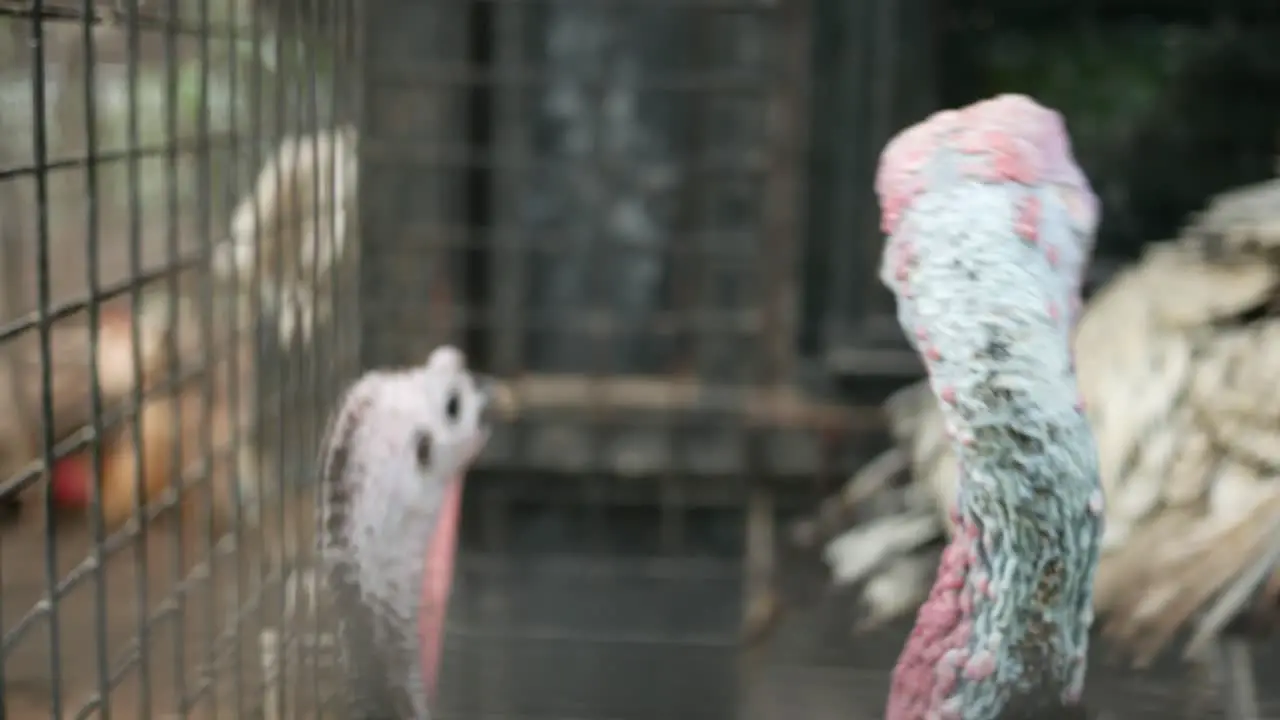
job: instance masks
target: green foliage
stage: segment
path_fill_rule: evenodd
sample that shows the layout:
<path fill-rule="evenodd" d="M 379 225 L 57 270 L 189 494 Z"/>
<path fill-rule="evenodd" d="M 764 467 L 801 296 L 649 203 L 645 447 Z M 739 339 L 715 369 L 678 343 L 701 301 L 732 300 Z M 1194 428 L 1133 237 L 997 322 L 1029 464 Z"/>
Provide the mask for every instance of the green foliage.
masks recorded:
<path fill-rule="evenodd" d="M 1059 109 L 1069 120 L 1071 133 L 1083 155 L 1108 153 L 1116 144 L 1124 142 L 1131 130 L 1156 110 L 1166 90 L 1203 44 L 1202 33 L 1187 27 L 1144 23 L 1114 26 L 1083 26 L 1070 33 L 1058 28 L 1034 34 L 1006 31 L 990 35 L 984 60 L 988 94 L 1018 92 L 1034 96 L 1047 105 Z"/>

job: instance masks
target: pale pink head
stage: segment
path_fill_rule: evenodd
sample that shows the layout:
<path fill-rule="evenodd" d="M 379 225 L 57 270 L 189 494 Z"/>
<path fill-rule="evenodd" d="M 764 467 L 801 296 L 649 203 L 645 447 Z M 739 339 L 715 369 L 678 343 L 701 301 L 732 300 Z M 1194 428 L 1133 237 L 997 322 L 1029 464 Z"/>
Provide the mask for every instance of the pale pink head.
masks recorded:
<path fill-rule="evenodd" d="M 464 354 L 449 346 L 436 349 L 422 366 L 396 371 L 375 371 L 363 376 L 347 394 L 333 420 L 322 451 L 325 498 L 322 538 L 340 618 L 352 701 L 363 712 L 389 712 L 396 716 L 425 717 L 438 673 L 457 536 L 463 476 L 489 437 L 490 381 L 467 370 Z"/>
<path fill-rule="evenodd" d="M 1050 250 L 1061 255 L 1064 274 L 1078 293 L 1087 261 L 1092 252 L 1101 208 L 1088 180 L 1076 162 L 1063 115 L 1021 94 L 1003 94 L 957 109 L 945 109 L 898 133 L 882 150 L 874 188 L 880 202 L 882 231 L 890 236 L 899 232 L 902 219 L 921 195 L 958 182 L 1005 183 L 1044 187 L 1065 209 L 1071 225 L 1073 242 L 1067 247 L 1055 247 Z"/>

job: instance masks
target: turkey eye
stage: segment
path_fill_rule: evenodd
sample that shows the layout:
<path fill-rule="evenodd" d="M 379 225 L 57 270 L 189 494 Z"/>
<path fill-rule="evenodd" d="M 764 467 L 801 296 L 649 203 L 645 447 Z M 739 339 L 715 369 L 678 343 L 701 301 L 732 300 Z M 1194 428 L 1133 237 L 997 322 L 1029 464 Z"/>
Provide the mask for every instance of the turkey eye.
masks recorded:
<path fill-rule="evenodd" d="M 419 466 L 424 468 L 430 466 L 432 451 L 432 441 L 429 434 L 424 433 L 418 436 L 416 447 L 416 460 Z"/>
<path fill-rule="evenodd" d="M 446 419 L 451 422 L 456 422 L 459 418 L 461 407 L 461 400 L 458 391 L 454 390 L 449 393 L 445 408 Z"/>

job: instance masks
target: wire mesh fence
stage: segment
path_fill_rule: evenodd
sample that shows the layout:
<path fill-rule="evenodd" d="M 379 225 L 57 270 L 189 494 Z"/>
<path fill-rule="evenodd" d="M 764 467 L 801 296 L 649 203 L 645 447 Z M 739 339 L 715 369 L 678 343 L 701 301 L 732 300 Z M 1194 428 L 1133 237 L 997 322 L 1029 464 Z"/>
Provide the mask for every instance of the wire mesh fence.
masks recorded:
<path fill-rule="evenodd" d="M 355 171 L 349 126 L 356 118 L 358 4 L 340 1 L 292 4 L 176 0 L 144 3 L 0 2 L 4 133 L 0 143 L 0 230 L 3 234 L 4 421 L 0 427 L 1 492 L 6 510 L 0 544 L 3 679 L 0 695 L 4 717 L 242 716 L 262 709 L 265 682 L 258 650 L 259 631 L 285 610 L 284 557 L 308 543 L 311 490 L 303 482 L 328 400 L 356 369 L 350 310 L 355 286 L 347 236 L 356 226 L 347 187 Z"/>
<path fill-rule="evenodd" d="M 333 627 L 312 557 L 317 442 L 337 394 L 363 369 L 418 362 L 446 341 L 466 349 L 472 365 L 505 379 L 515 416 L 497 430 L 468 480 L 438 705 L 443 718 L 879 717 L 901 631 L 855 635 L 856 602 L 837 592 L 809 550 L 794 550 L 776 523 L 811 506 L 883 443 L 883 422 L 861 393 L 837 394 L 835 379 L 869 377 L 879 392 L 919 373 L 875 276 L 881 245 L 870 181 L 881 146 L 926 113 L 1021 83 L 1048 23 L 993 31 L 989 8 L 939 9 L 936 3 L 815 0 L 0 0 L 0 343 L 0 400 L 14 409 L 0 419 L 0 656 L 3 717 L 315 717 L 339 714 Z M 1165 200 L 1133 194 L 1110 152 L 1133 136 L 1086 118 L 1081 158 L 1122 216 L 1103 248 L 1154 233 L 1183 212 L 1146 213 Z M 1091 691 L 1104 708 L 1166 716 L 1187 700 L 1164 672 L 1106 676 Z M 1213 182 L 1243 182 L 1271 169 L 1244 140 Z M 1224 29 L 1196 46 L 1201 57 L 1237 52 L 1244 67 L 1267 64 Z M 1183 205 L 1203 201 L 1201 189 L 1173 191 Z M 1259 110 L 1247 133 L 1253 143 L 1270 116 Z M 1153 100 L 1137 114 L 1150 119 L 1168 110 Z M 960 40 L 979 32 L 986 57 Z M 1077 25 L 1103 38 L 1099 19 Z"/>
<path fill-rule="evenodd" d="M 738 705 L 735 656 L 746 615 L 768 617 L 773 483 L 788 478 L 807 488 L 838 471 L 857 418 L 845 408 L 801 393 L 795 343 L 808 81 L 810 14 L 804 1 L 494 2 L 389 3 L 369 15 L 368 114 L 363 140 L 362 349 L 369 364 L 413 361 L 445 339 L 467 348 L 474 364 L 509 380 L 519 416 L 498 428 L 468 481 L 466 518 L 441 685 L 442 716 L 728 717 Z"/>

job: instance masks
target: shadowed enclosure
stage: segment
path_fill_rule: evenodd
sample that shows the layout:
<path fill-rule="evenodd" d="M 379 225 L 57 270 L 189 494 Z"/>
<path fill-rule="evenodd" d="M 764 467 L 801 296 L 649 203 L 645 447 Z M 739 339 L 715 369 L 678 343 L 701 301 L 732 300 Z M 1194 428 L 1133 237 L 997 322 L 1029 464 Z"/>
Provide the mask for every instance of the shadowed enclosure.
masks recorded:
<path fill-rule="evenodd" d="M 1034 94 L 1066 115 L 1080 161 L 1106 208 L 1092 287 L 1146 243 L 1172 233 L 1215 192 L 1273 175 L 1280 104 L 1259 90 L 1280 77 L 1271 52 L 1277 18 L 1244 8 L 1238 21 L 1093 13 L 1055 6 L 994 22 L 1007 10 L 990 1 L 683 0 L 0 0 L 0 406 L 0 661 L 0 713 L 7 717 L 334 717 L 333 619 L 317 596 L 313 543 L 317 444 L 339 393 L 365 369 L 419 363 L 442 342 L 465 349 L 472 367 L 502 378 L 513 408 L 468 476 L 437 708 L 442 719 L 880 718 L 904 628 L 854 635 L 861 610 L 782 523 L 810 510 L 886 443 L 878 400 L 923 372 L 897 328 L 891 297 L 875 278 L 883 245 L 872 182 L 880 150 L 893 134 L 935 110 L 1006 90 Z M 1170 661 L 1140 673 L 1113 671 L 1100 644 L 1087 694 L 1115 718 L 1162 717 L 1200 701 L 1192 717 L 1220 717 L 1212 701 L 1188 692 L 1187 668 Z"/>

